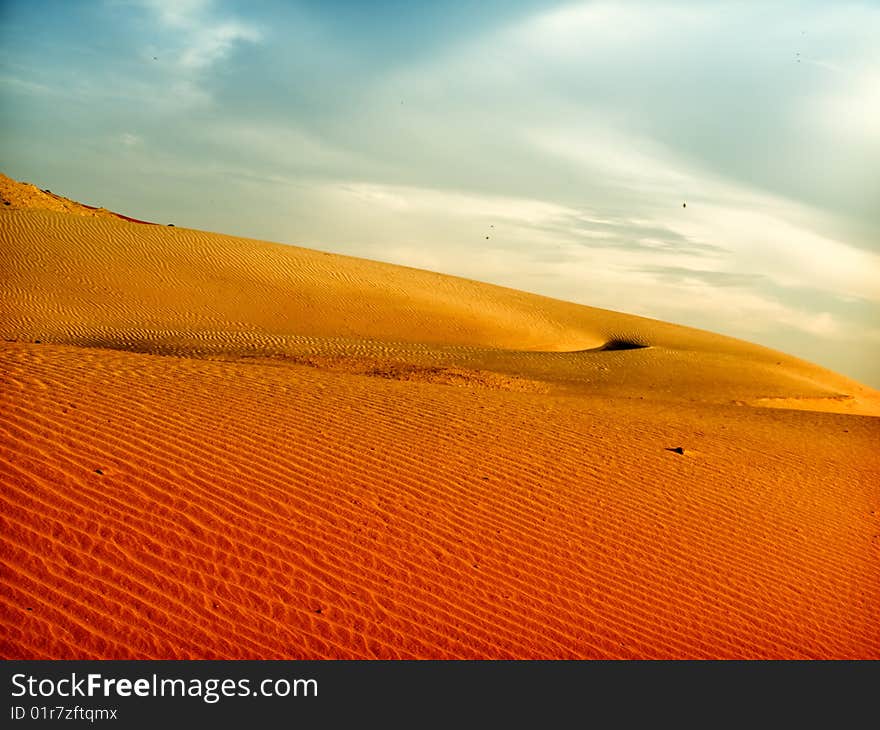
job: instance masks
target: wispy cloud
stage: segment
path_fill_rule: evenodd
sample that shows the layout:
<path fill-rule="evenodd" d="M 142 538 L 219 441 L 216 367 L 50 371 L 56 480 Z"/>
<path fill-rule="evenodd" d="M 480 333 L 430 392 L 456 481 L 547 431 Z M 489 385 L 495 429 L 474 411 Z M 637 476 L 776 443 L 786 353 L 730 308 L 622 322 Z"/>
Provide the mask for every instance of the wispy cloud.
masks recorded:
<path fill-rule="evenodd" d="M 176 36 L 174 52 L 177 64 L 181 70 L 196 72 L 204 71 L 227 57 L 239 42 L 259 42 L 264 34 L 258 27 L 238 17 L 221 14 L 211 0 L 143 0 L 146 8 L 152 12 L 159 23 Z"/>
<path fill-rule="evenodd" d="M 10 75 L 0 75 L 0 83 L 9 89 L 14 92 L 35 95 L 53 95 L 57 90 L 51 86 Z"/>
<path fill-rule="evenodd" d="M 880 53 L 875 64 L 852 71 L 839 69 L 837 82 L 833 87 L 814 94 L 804 104 L 804 118 L 815 121 L 821 131 L 831 137 L 847 139 L 851 145 L 854 140 L 862 144 L 880 145 L 880 70 Z M 876 161 L 880 164 L 880 148 L 876 155 Z"/>

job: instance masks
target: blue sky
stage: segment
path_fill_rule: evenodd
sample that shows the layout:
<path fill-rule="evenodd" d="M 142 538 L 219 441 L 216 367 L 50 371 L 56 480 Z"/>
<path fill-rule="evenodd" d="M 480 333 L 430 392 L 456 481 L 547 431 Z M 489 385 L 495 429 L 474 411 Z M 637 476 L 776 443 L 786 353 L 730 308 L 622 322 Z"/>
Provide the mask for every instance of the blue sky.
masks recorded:
<path fill-rule="evenodd" d="M 880 2 L 425 2 L 228 2 L 205 0 L 113 0 L 73 2 L 0 1 L 0 171 L 74 198 L 151 220 L 301 245 L 457 274 L 588 304 L 701 327 L 776 347 L 880 387 Z"/>

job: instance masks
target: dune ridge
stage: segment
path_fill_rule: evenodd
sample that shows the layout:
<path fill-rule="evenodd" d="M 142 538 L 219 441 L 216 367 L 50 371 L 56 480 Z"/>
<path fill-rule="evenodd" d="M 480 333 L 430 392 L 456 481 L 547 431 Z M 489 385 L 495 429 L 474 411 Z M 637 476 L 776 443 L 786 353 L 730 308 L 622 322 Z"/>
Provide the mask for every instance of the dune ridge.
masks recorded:
<path fill-rule="evenodd" d="M 26 207 L 0 211 L 0 542 L 0 656 L 7 658 L 875 658 L 880 658 L 880 411 L 876 391 L 796 358 L 720 335 L 413 269 L 213 233 L 132 223 L 115 216 L 72 215 Z"/>
<path fill-rule="evenodd" d="M 4 247 L 5 290 L 0 331 L 2 337 L 186 356 L 289 356 L 299 360 L 329 355 L 357 370 L 364 357 L 424 368 L 451 366 L 551 382 L 568 389 L 676 397 L 695 390 L 701 400 L 773 405 L 776 399 L 808 401 L 811 407 L 869 414 L 880 414 L 880 400 L 876 391 L 814 365 L 750 343 L 671 324 L 570 303 L 449 276 L 294 247 L 177 228 L 136 226 L 114 219 L 76 218 L 38 210 L 14 211 L 0 219 L 0 238 L 18 244 Z"/>
<path fill-rule="evenodd" d="M 0 204 L 3 210 L 45 210 L 82 216 L 117 219 L 135 223 L 148 224 L 153 225 L 148 222 L 111 211 L 105 208 L 87 205 L 39 188 L 35 185 L 16 181 L 0 173 Z"/>

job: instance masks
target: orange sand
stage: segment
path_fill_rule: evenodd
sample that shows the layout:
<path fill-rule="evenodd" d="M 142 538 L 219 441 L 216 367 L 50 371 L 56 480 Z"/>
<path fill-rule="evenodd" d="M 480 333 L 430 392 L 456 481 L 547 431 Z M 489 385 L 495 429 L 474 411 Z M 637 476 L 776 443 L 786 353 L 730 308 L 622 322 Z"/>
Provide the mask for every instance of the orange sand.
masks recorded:
<path fill-rule="evenodd" d="M 34 193 L 7 179 L 0 194 L 23 201 L 0 210 L 0 479 L 2 542 L 0 657 L 14 658 L 880 658 L 880 394 L 834 373 L 777 352 L 714 334 L 412 269 L 210 233 L 35 209 Z"/>

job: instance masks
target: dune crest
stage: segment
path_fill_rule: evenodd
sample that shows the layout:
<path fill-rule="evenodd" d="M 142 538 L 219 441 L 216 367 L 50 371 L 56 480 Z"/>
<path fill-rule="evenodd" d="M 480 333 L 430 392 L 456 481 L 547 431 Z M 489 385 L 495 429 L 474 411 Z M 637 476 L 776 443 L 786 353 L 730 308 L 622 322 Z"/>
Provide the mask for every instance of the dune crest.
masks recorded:
<path fill-rule="evenodd" d="M 41 189 L 30 183 L 18 182 L 0 173 L 0 205 L 2 210 L 45 210 L 89 217 L 108 218 L 123 220 L 138 223 L 149 223 L 144 221 L 117 213 L 102 207 L 96 207 L 83 204 L 53 193 L 49 190 Z"/>

